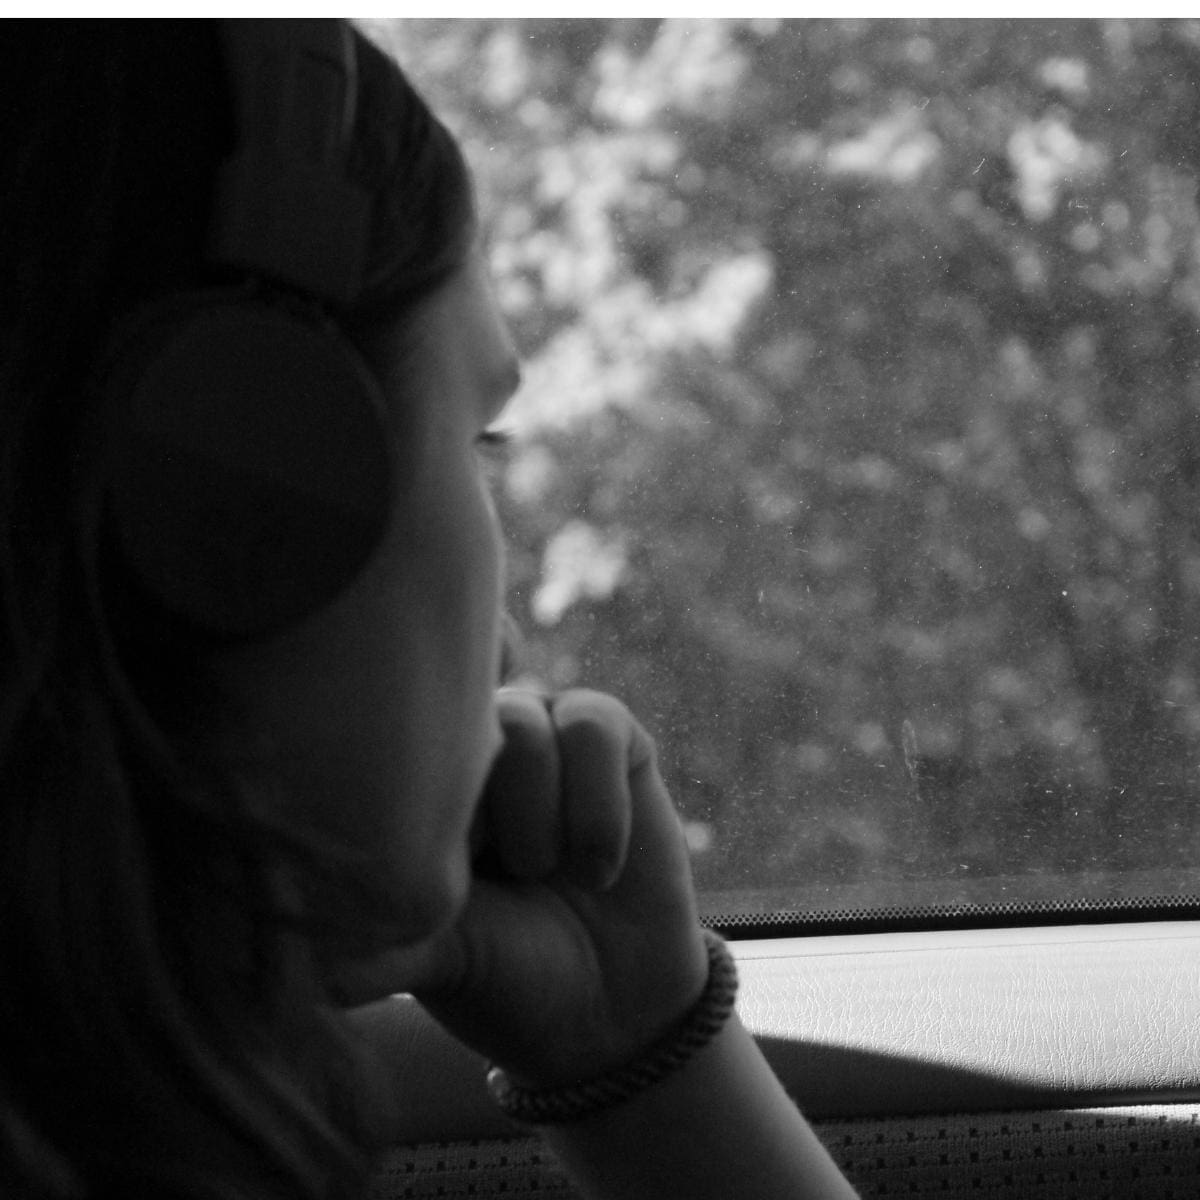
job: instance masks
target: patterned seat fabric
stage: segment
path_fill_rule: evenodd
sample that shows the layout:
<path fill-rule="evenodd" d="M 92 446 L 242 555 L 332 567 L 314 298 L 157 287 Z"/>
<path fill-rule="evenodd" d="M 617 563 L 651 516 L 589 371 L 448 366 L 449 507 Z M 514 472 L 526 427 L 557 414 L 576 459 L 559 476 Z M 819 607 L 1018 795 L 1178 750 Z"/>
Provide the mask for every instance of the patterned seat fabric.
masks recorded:
<path fill-rule="evenodd" d="M 817 1132 L 863 1196 L 1053 1198 L 1057 1200 L 1193 1200 L 1200 1195 L 1200 1104 L 993 1113 L 881 1120 L 870 1118 L 816 1123 Z M 573 1198 L 578 1196 L 542 1142 L 533 1137 L 399 1147 L 385 1154 L 373 1179 L 369 1200 L 413 1200 L 431 1197 Z"/>

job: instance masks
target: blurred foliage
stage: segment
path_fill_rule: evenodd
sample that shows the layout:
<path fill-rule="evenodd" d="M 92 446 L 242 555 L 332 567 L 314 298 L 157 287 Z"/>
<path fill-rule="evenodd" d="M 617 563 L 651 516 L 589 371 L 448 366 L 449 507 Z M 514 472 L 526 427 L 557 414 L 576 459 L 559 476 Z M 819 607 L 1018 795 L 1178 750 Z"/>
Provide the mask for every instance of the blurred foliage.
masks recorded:
<path fill-rule="evenodd" d="M 654 732 L 692 840 L 701 887 L 726 894 L 754 888 L 797 905 L 886 897 L 889 884 L 921 878 L 931 900 L 980 895 L 974 880 L 1073 876 L 1060 893 L 1156 886 L 1199 862 L 1200 635 L 1200 21 L 675 21 L 672 20 L 371 22 L 463 141 L 476 172 L 497 290 L 527 362 L 527 382 L 511 416 L 520 437 L 496 489 L 512 538 L 512 610 L 529 632 L 528 671 L 551 686 L 586 683 L 622 694 Z"/>

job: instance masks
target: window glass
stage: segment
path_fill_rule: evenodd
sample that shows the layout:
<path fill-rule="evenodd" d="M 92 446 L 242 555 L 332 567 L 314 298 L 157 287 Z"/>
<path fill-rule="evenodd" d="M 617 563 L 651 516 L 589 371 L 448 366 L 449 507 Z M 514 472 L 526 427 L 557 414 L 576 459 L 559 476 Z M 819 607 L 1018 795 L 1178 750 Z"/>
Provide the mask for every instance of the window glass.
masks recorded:
<path fill-rule="evenodd" d="M 1193 21 L 408 21 L 371 23 L 461 135 L 477 174 L 498 293 L 525 355 L 527 381 L 509 416 L 517 438 L 495 484 L 511 539 L 511 609 L 527 635 L 523 671 L 546 687 L 588 684 L 621 694 L 655 734 L 686 826 L 709 916 L 1175 897 L 1200 893 L 1197 779 L 1200 745 L 1200 23 Z"/>

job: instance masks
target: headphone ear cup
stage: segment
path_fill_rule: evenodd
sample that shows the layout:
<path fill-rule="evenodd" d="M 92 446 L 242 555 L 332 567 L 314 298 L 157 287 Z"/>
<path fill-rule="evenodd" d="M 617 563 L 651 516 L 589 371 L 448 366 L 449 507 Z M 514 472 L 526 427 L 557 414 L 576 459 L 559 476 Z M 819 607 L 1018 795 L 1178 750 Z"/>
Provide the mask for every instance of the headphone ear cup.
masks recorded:
<path fill-rule="evenodd" d="M 119 555 L 138 583 L 169 613 L 205 635 L 225 639 L 263 636 L 281 629 L 330 601 L 361 570 L 382 536 L 390 511 L 392 456 L 383 403 L 377 383 L 352 345 L 330 328 L 284 309 L 246 300 L 200 305 L 187 314 L 142 326 L 133 349 L 110 375 L 107 499 Z"/>

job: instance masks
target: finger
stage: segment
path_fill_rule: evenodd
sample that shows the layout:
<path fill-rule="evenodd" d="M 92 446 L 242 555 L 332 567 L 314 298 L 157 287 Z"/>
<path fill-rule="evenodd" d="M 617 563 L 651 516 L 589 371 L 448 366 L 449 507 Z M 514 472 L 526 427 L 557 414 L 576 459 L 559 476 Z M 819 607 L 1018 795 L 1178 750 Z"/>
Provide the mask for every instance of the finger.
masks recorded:
<path fill-rule="evenodd" d="M 690 904 L 694 903 L 690 858 L 683 825 L 659 769 L 653 743 L 647 734 L 638 727 L 631 756 L 633 763 L 629 775 L 633 824 L 630 847 L 637 847 L 638 854 L 631 854 L 623 872 L 622 887 L 628 886 L 633 894 L 645 894 L 645 889 L 661 890 L 661 896 L 654 902 L 661 916 L 665 916 L 665 907 L 670 905 L 669 896 L 676 896 Z"/>
<path fill-rule="evenodd" d="M 553 873 L 559 865 L 562 836 L 560 813 L 561 772 L 554 728 L 542 696 L 527 690 L 503 688 L 497 694 L 498 713 L 505 741 L 492 767 L 484 792 L 482 808 L 487 825 L 484 835 L 488 851 L 503 874 L 520 881 L 536 881 Z"/>
<path fill-rule="evenodd" d="M 565 693 L 554 700 L 549 708 L 557 734 L 562 775 L 562 806 L 564 865 L 568 877 L 582 886 L 601 892 L 611 887 L 620 876 L 627 857 L 632 823 L 630 781 L 631 762 L 637 754 L 644 754 L 643 742 L 649 741 L 626 708 L 611 697 L 595 692 L 579 690 Z"/>

